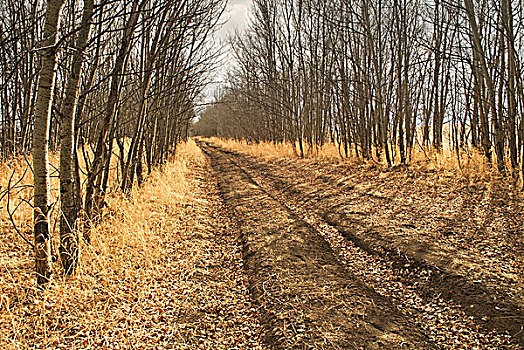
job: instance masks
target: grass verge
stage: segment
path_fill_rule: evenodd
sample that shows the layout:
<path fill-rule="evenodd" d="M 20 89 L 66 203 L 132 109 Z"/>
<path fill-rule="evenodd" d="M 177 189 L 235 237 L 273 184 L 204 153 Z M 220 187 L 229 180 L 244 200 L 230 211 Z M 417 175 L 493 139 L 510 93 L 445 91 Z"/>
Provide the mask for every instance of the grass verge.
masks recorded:
<path fill-rule="evenodd" d="M 192 174 L 196 170 L 203 174 L 206 160 L 193 141 L 181 146 L 176 158 L 150 175 L 143 187 L 133 192 L 129 199 L 113 193 L 107 197 L 108 208 L 100 225 L 93 229 L 91 246 L 82 245 L 81 266 L 76 276 L 65 279 L 56 272 L 52 287 L 42 292 L 35 288 L 33 272 L 33 255 L 31 249 L 13 230 L 3 209 L 0 244 L 0 349 L 38 349 L 49 348 L 86 349 L 170 348 L 185 349 L 203 348 L 234 349 L 236 343 L 245 348 L 249 332 L 242 328 L 251 313 L 245 279 L 221 268 L 225 259 L 233 259 L 235 264 L 241 264 L 241 254 L 233 242 L 219 249 L 213 239 L 212 216 L 208 209 L 208 194 L 201 187 L 201 181 Z M 30 211 L 19 211 L 17 220 L 31 222 Z M 226 280 L 215 276 L 225 273 L 230 277 Z M 239 266 L 232 265 L 232 269 L 239 270 Z M 232 315 L 232 309 L 240 309 Z"/>

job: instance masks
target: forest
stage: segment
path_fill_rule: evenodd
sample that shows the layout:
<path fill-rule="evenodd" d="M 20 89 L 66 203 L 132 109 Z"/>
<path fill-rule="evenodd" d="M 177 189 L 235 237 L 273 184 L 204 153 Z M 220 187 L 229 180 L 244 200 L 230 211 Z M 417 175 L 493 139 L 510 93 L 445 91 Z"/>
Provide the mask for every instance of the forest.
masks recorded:
<path fill-rule="evenodd" d="M 522 349 L 524 338 L 524 4 L 516 0 L 178 0 L 4 0 L 0 2 L 0 288 L 0 349 Z"/>
<path fill-rule="evenodd" d="M 169 154 L 186 134 L 209 67 L 216 52 L 211 49 L 208 39 L 224 8 L 224 3 L 218 0 L 173 2 L 169 1 L 85 1 L 79 4 L 62 0 L 44 2 L 35 0 L 6 2 L 1 5 L 2 21 L 0 48 L 3 56 L 1 81 L 2 91 L 1 115 L 2 129 L 1 152 L 4 160 L 31 153 L 34 179 L 35 247 L 38 283 L 43 285 L 50 279 L 52 258 L 48 213 L 51 201 L 49 190 L 50 172 L 49 151 L 59 151 L 60 203 L 60 258 L 66 274 L 75 273 L 78 239 L 75 232 L 79 213 L 85 214 L 84 224 L 89 226 L 100 214 L 108 188 L 110 172 L 118 170 L 116 183 L 123 193 L 129 192 L 135 181 L 139 184 L 143 181 L 144 172 L 151 172 L 152 167 L 165 163 Z M 111 155 L 116 152 L 118 156 L 117 170 L 110 166 Z"/>
<path fill-rule="evenodd" d="M 521 118 L 523 107 L 522 64 L 523 54 L 523 7 L 519 1 L 418 1 L 396 0 L 388 1 L 366 0 L 359 1 L 253 0 L 252 22 L 244 34 L 233 36 L 230 41 L 238 67 L 228 75 L 228 86 L 218 93 L 216 106 L 206 110 L 196 128 L 201 135 L 261 141 L 296 143 L 299 155 L 330 142 L 339 146 L 341 157 L 355 156 L 384 162 L 389 166 L 408 163 L 414 150 L 455 150 L 458 158 L 471 149 L 479 150 L 489 163 L 496 164 L 499 172 L 517 175 L 523 152 L 523 124 Z"/>

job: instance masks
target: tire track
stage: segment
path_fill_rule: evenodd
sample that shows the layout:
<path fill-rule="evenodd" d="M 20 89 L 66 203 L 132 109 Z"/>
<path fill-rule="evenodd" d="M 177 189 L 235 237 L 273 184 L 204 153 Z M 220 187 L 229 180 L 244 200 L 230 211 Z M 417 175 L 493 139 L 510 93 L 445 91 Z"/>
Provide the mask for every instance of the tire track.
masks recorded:
<path fill-rule="evenodd" d="M 469 349 L 472 345 L 488 349 L 510 348 L 521 349 L 524 345 L 524 310 L 516 303 L 485 285 L 480 281 L 472 281 L 465 276 L 421 259 L 410 254 L 410 250 L 392 244 L 386 239 L 371 234 L 375 231 L 381 231 L 380 226 L 369 228 L 357 218 L 349 218 L 343 210 L 331 205 L 335 202 L 331 196 L 322 196 L 322 186 L 318 186 L 313 194 L 303 193 L 303 187 L 287 182 L 267 167 L 239 154 L 235 154 L 239 163 L 260 183 L 283 202 L 322 227 L 328 227 L 329 237 L 338 236 L 335 240 L 349 241 L 360 252 L 365 253 L 366 258 L 361 259 L 361 264 L 373 260 L 381 261 L 383 274 L 391 274 L 402 284 L 401 289 L 411 291 L 413 300 L 417 300 L 411 313 L 415 315 L 431 339 L 440 342 L 440 347 L 453 349 L 458 348 Z M 388 289 L 386 296 L 395 298 L 396 302 L 409 308 L 411 302 L 406 303 L 407 295 L 390 285 L 380 285 L 376 289 Z M 376 275 L 376 268 L 366 273 L 364 269 L 356 272 L 367 280 Z M 337 246 L 347 246 L 347 241 Z M 461 348 L 457 343 L 465 343 Z M 365 214 L 355 213 L 357 217 Z M 351 265 L 351 259 L 345 263 Z M 348 255 L 342 251 L 341 255 Z"/>
<path fill-rule="evenodd" d="M 302 219 L 292 210 L 259 185 L 257 181 L 238 164 L 232 155 L 200 142 L 199 145 L 208 156 L 215 171 L 224 201 L 238 224 L 243 240 L 245 265 L 249 276 L 251 294 L 261 313 L 260 319 L 266 330 L 264 338 L 269 345 L 277 349 L 369 349 L 399 348 L 428 349 L 434 348 L 415 323 L 411 321 L 386 298 L 365 285 L 353 273 L 349 273 L 339 261 L 328 244 L 311 224 Z"/>
<path fill-rule="evenodd" d="M 483 305 L 479 305 L 480 309 L 468 308 L 455 302 L 449 297 L 453 295 L 453 283 L 463 293 L 470 293 L 472 299 L 478 298 L 478 294 L 471 286 L 465 285 L 454 276 L 449 276 L 437 268 L 382 247 L 372 247 L 351 234 L 348 227 L 340 225 L 330 217 L 311 213 L 319 213 L 318 206 L 314 208 L 309 207 L 304 209 L 303 200 L 295 201 L 289 198 L 302 195 L 291 184 L 279 183 L 276 189 L 273 182 L 282 181 L 266 169 L 262 169 L 253 164 L 247 164 L 251 161 L 235 153 L 216 148 L 214 152 L 223 153 L 255 184 L 262 187 L 271 198 L 292 212 L 296 217 L 304 220 L 329 242 L 330 246 L 337 254 L 339 259 L 351 273 L 359 277 L 383 296 L 394 300 L 397 308 L 401 309 L 417 326 L 422 328 L 429 338 L 441 348 L 455 349 L 460 348 L 468 349 L 474 346 L 485 349 L 511 348 L 519 348 L 519 333 L 512 340 L 509 333 L 484 329 L 485 323 L 474 315 L 481 313 Z M 452 289 L 437 291 L 444 286 Z M 427 287 L 435 289 L 428 294 Z"/>

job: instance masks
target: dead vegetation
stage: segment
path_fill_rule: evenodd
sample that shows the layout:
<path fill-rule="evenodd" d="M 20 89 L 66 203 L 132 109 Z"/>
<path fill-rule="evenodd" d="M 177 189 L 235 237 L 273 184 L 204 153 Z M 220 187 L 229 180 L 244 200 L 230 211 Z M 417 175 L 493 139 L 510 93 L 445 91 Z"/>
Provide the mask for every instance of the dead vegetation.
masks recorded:
<path fill-rule="evenodd" d="M 5 349 L 46 348 L 89 349 L 167 348 L 188 349 L 202 348 L 227 349 L 260 348 L 255 310 L 251 307 L 246 279 L 243 273 L 241 251 L 234 228 L 224 214 L 204 157 L 192 141 L 181 147 L 176 159 L 151 175 L 144 186 L 127 198 L 115 194 L 107 198 L 108 206 L 100 225 L 92 229 L 92 246 L 82 245 L 82 266 L 75 277 L 55 279 L 51 288 L 42 292 L 34 286 L 32 253 L 30 248 L 15 234 L 2 209 L 2 236 L 0 240 L 0 293 L 0 348 Z M 31 223 L 31 210 L 17 212 L 19 222 Z"/>
<path fill-rule="evenodd" d="M 128 196 L 109 194 L 103 218 L 92 230 L 92 245 L 82 246 L 82 264 L 75 277 L 54 279 L 52 287 L 42 292 L 34 286 L 32 250 L 12 228 L 6 210 L 1 211 L 2 235 L 0 247 L 0 347 L 8 349 L 38 348 L 97 349 L 165 348 L 186 349 L 304 349 L 388 348 L 517 349 L 523 344 L 518 326 L 522 324 L 522 196 L 508 183 L 474 168 L 466 177 L 451 162 L 423 163 L 390 169 L 371 163 L 341 161 L 328 149 L 313 159 L 300 159 L 274 145 L 249 145 L 220 141 L 229 151 L 215 150 L 209 162 L 192 140 L 180 147 L 177 157 L 160 169 L 154 171 L 143 186 Z M 22 206 L 13 215 L 21 234 L 31 239 L 32 210 L 25 202 L 31 198 L 30 172 L 9 198 Z M 4 174 L 13 174 L 11 181 L 16 182 L 25 168 L 23 160 L 2 164 Z M 10 177 L 5 177 L 1 186 L 5 189 Z M 51 222 L 56 224 L 56 210 Z M 7 205 L 4 195 L 1 206 Z"/>
<path fill-rule="evenodd" d="M 498 172 L 487 163 L 484 156 L 478 151 L 474 149 L 465 149 L 458 152 L 446 149 L 441 152 L 437 152 L 416 146 L 412 152 L 409 165 L 402 165 L 414 171 L 435 171 L 476 181 L 478 180 L 487 181 L 492 178 L 500 178 Z M 212 137 L 205 140 L 226 149 L 231 150 L 267 160 L 273 160 L 285 158 L 301 159 L 296 147 L 289 143 L 255 142 L 247 142 L 243 140 L 237 140 Z M 342 156 L 339 146 L 332 143 L 328 143 L 322 146 L 306 148 L 305 158 L 314 160 L 318 162 L 334 164 L 358 164 L 370 169 L 378 168 L 383 169 L 387 168 L 387 163 L 373 160 L 365 160 L 355 156 L 352 152 L 347 158 Z M 400 160 L 396 159 L 398 165 Z"/>

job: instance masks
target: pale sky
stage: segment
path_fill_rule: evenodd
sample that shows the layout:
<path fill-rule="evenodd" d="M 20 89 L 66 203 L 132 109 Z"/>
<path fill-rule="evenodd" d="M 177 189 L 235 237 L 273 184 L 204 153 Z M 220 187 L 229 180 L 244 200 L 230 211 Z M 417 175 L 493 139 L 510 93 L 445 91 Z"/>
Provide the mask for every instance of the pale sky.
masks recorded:
<path fill-rule="evenodd" d="M 226 10 L 222 17 L 223 21 L 227 21 L 222 28 L 217 32 L 218 36 L 222 39 L 226 39 L 227 35 L 237 29 L 241 31 L 245 29 L 247 22 L 251 5 L 251 0 L 229 0 L 227 6 Z"/>
<path fill-rule="evenodd" d="M 247 26 L 251 5 L 251 0 L 228 0 L 227 6 L 221 20 L 224 24 L 222 28 L 216 32 L 216 38 L 221 41 L 225 42 L 229 34 L 233 34 L 235 30 L 242 32 Z M 213 82 L 204 89 L 204 95 L 207 102 L 213 100 L 213 95 L 217 88 L 222 86 L 226 71 L 231 68 L 234 61 L 233 56 L 226 45 L 225 51 L 222 57 L 222 64 L 216 74 L 213 78 Z"/>

